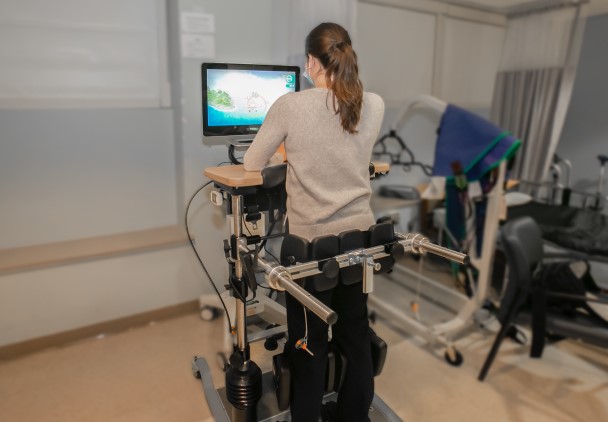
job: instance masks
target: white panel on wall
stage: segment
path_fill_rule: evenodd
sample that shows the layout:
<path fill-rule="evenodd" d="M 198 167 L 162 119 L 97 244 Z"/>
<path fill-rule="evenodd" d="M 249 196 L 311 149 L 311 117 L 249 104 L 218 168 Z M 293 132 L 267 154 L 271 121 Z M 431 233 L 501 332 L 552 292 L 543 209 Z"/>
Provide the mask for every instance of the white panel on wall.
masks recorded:
<path fill-rule="evenodd" d="M 166 79 L 166 72 L 161 70 L 165 56 L 160 50 L 165 47 L 160 38 L 159 26 L 164 24 L 164 2 L 156 0 L 58 0 L 52 1 L 21 0 L 0 2 L 0 108 L 27 107 L 80 107 L 84 106 L 105 107 L 130 106 L 159 107 L 161 103 L 161 85 L 166 92 L 166 81 L 161 81 L 161 75 Z"/>
<path fill-rule="evenodd" d="M 0 110 L 1 145 L 0 166 L 0 249 L 26 246 L 148 229 L 177 223 L 175 156 L 173 137 L 173 117 L 170 109 L 119 110 Z"/>
<path fill-rule="evenodd" d="M 182 247 L 135 254 L 0 276 L 0 347 L 34 338 L 58 333 L 73 329 L 182 303 L 196 299 L 208 283 L 190 248 Z M 228 276 L 225 264 L 221 272 L 210 271 L 216 281 Z M 212 259 L 223 261 L 223 251 L 218 246 Z"/>
<path fill-rule="evenodd" d="M 466 107 L 483 108 L 491 105 L 496 74 L 499 66 L 504 38 L 505 31 L 502 27 L 449 18 L 445 22 L 444 39 L 442 61 L 440 69 L 440 96 L 448 102 L 455 103 Z"/>
<path fill-rule="evenodd" d="M 360 71 L 365 90 L 380 94 L 388 106 L 401 104 L 408 98 L 416 94 L 431 93 L 436 19 L 434 15 L 409 11 L 397 8 L 359 2 L 357 34 L 355 49 L 359 57 Z"/>

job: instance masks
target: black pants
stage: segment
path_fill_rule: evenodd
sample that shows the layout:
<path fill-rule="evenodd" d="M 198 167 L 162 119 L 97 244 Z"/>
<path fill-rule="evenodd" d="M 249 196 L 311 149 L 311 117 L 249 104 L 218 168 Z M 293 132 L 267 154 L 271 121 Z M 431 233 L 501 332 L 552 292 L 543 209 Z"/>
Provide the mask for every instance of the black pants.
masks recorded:
<path fill-rule="evenodd" d="M 367 294 L 362 294 L 362 283 L 347 286 L 340 284 L 336 288 L 323 292 L 311 292 L 314 296 L 338 313 L 338 321 L 332 328 L 333 339 L 345 355 L 348 363 L 344 381 L 339 392 L 337 406 L 339 420 L 348 422 L 369 421 L 368 413 L 374 394 L 374 385 L 369 326 L 367 308 Z M 307 311 L 308 331 L 308 349 L 313 352 L 313 356 L 303 350 L 295 349 L 295 342 L 305 336 L 305 323 L 303 306 L 287 293 L 286 302 L 289 340 L 286 344 L 285 351 L 289 358 L 291 375 L 291 397 L 290 402 L 292 421 L 299 422 L 317 422 L 320 415 L 326 373 L 328 350 L 328 326 L 311 312 Z"/>

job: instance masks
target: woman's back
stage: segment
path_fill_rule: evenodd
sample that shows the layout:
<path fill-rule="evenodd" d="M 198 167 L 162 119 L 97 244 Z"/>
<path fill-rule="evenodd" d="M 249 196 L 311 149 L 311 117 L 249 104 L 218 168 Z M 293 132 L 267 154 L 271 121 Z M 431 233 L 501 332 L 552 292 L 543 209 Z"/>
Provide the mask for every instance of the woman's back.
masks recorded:
<path fill-rule="evenodd" d="M 284 139 L 289 164 L 286 185 L 288 196 L 287 208 L 291 233 L 309 239 L 326 234 L 334 234 L 351 229 L 367 229 L 374 221 L 369 205 L 371 191 L 368 168 L 373 146 L 382 124 L 384 105 L 380 97 L 370 93 L 364 94 L 360 120 L 355 134 L 348 134 L 342 127 L 339 116 L 333 110 L 331 92 L 324 88 L 317 88 L 283 96 L 273 105 L 257 138 Z M 245 168 L 252 169 L 264 164 L 269 152 L 261 143 L 254 143 L 245 157 Z"/>
<path fill-rule="evenodd" d="M 342 129 L 339 118 L 332 109 L 331 96 L 325 88 L 317 88 L 292 95 L 288 102 L 288 106 L 294 106 L 296 114 L 289 120 L 288 135 L 285 141 L 285 146 L 289 162 L 286 186 L 288 194 L 288 215 L 290 223 L 290 232 L 309 239 L 325 234 L 336 234 L 345 230 L 357 228 L 365 230 L 374 222 L 369 206 L 371 191 L 368 168 L 373 146 L 377 138 L 384 111 L 383 101 L 377 95 L 368 93 L 364 95 L 363 105 L 357 134 L 349 134 Z"/>

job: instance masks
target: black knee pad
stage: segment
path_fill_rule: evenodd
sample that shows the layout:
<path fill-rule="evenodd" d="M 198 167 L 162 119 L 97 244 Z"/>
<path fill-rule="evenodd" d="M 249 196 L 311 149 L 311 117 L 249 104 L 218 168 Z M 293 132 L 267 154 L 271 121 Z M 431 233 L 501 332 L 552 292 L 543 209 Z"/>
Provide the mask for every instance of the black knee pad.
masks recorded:
<path fill-rule="evenodd" d="M 311 241 L 310 256 L 311 260 L 325 260 L 329 258 L 333 258 L 338 255 L 340 250 L 338 237 L 334 235 L 328 235 L 315 238 Z M 337 286 L 339 277 L 339 267 L 331 271 L 324 271 L 329 269 L 328 265 L 338 265 L 334 260 L 321 262 L 318 268 L 327 274 L 320 274 L 309 277 L 310 286 L 313 291 L 320 292 L 332 289 Z"/>
<path fill-rule="evenodd" d="M 338 235 L 340 246 L 340 254 L 359 249 L 362 249 L 366 247 L 367 233 L 357 230 L 352 230 L 343 232 Z M 340 269 L 340 280 L 343 285 L 351 285 L 362 281 L 363 275 L 362 269 L 360 265 L 355 265 L 346 267 Z"/>
<path fill-rule="evenodd" d="M 368 231 L 368 247 L 383 245 L 394 242 L 395 238 L 393 224 L 389 222 L 385 222 L 371 226 Z M 381 265 L 380 270 L 373 272 L 376 274 L 386 273 L 392 270 L 395 263 L 395 259 L 391 256 L 386 257 L 374 260 Z"/>
<path fill-rule="evenodd" d="M 339 272 L 335 260 L 326 260 L 329 258 L 333 258 L 340 253 L 339 244 L 339 240 L 337 236 L 331 235 L 317 237 L 310 242 L 298 236 L 289 234 L 284 237 L 281 249 L 281 265 L 288 266 L 315 260 L 322 261 L 319 265 L 319 269 L 325 273 L 307 277 L 303 281 L 303 285 L 308 291 L 315 292 L 320 292 L 332 289 L 337 285 Z M 334 266 L 335 270 L 331 268 L 328 266 Z"/>

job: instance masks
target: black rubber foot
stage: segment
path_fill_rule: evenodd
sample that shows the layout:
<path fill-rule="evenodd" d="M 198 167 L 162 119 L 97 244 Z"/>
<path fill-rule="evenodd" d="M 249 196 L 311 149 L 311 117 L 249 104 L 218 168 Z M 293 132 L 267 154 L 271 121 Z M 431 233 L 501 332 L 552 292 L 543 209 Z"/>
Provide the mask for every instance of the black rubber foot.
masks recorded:
<path fill-rule="evenodd" d="M 452 353 L 446 351 L 444 355 L 444 358 L 451 366 L 460 367 L 464 361 L 462 354 L 457 350 L 455 349 L 454 348 Z"/>

